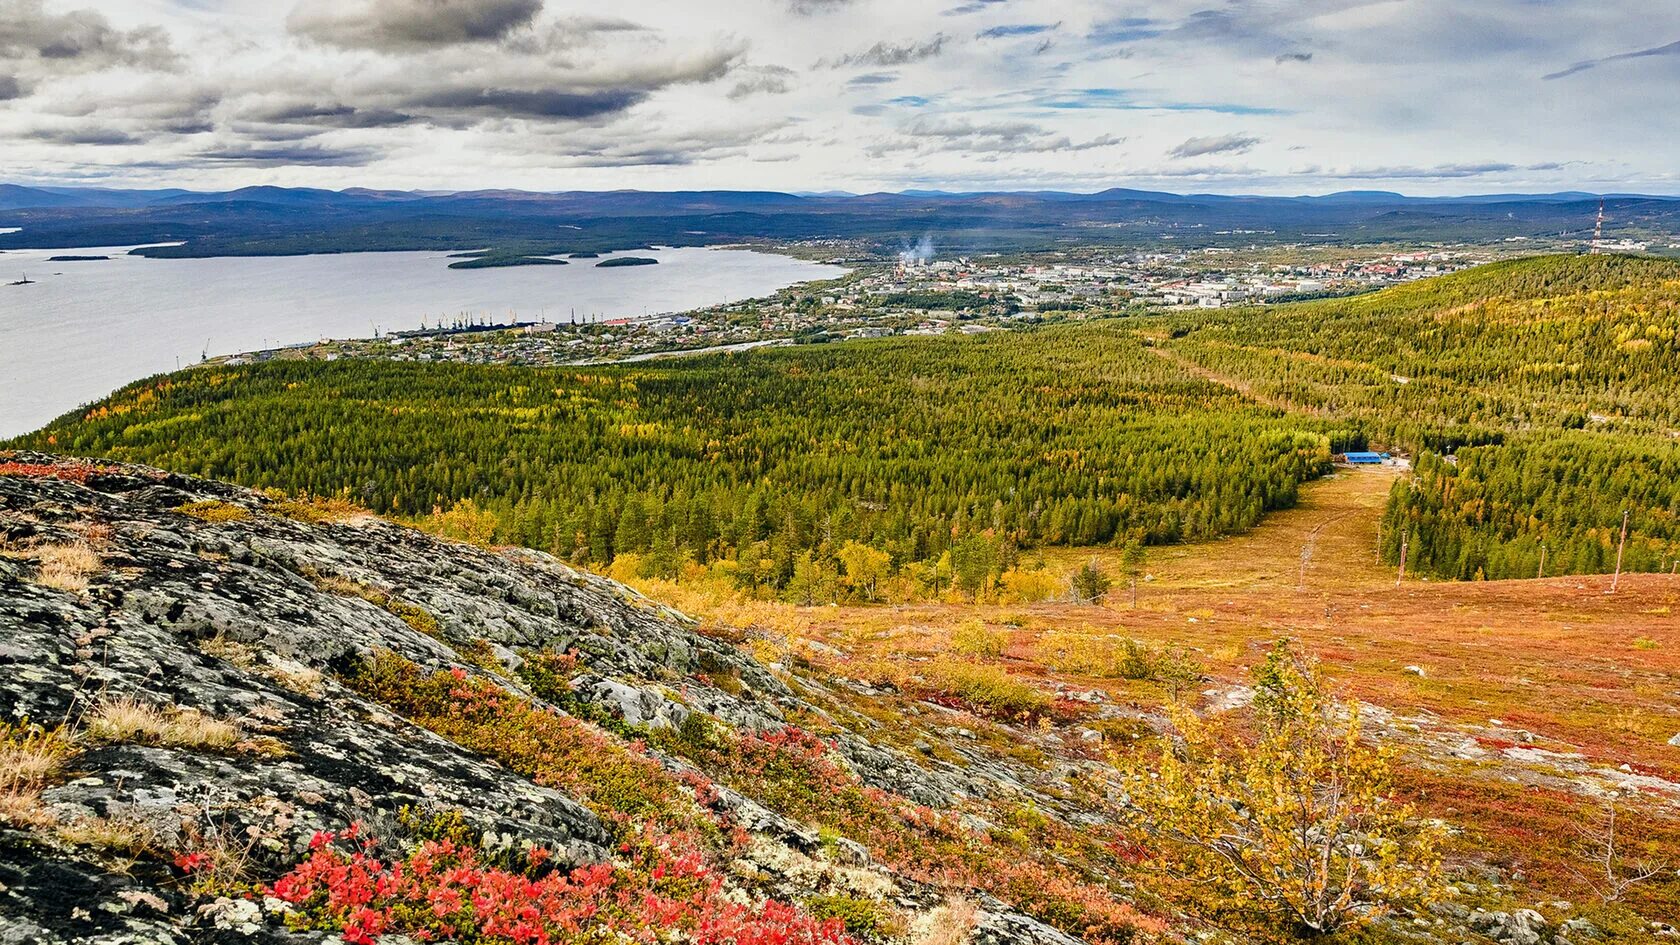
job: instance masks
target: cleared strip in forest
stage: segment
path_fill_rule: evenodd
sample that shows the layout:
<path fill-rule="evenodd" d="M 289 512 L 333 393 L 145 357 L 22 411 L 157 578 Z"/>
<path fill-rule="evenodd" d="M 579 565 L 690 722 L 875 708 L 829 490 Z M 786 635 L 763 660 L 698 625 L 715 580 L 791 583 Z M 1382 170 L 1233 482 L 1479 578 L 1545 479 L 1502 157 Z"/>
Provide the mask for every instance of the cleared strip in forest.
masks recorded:
<path fill-rule="evenodd" d="M 1325 416 L 1325 412 L 1315 408 L 1306 408 L 1283 399 L 1257 393 L 1250 384 L 1242 380 L 1216 372 L 1188 358 L 1176 351 L 1155 345 L 1144 348 L 1158 357 L 1168 360 L 1192 375 L 1228 388 L 1255 402 L 1286 412 L 1301 413 L 1319 417 Z"/>

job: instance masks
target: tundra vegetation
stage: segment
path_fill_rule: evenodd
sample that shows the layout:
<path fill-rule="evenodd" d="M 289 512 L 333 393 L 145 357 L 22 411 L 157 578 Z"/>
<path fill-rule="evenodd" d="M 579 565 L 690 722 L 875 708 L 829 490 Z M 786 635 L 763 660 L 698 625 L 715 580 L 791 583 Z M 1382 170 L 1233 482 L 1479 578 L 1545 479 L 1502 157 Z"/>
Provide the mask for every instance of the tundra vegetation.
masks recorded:
<path fill-rule="evenodd" d="M 440 673 L 382 655 L 333 681 L 534 780 L 572 792 L 613 827 L 639 872 L 580 891 L 639 935 L 650 920 L 626 904 L 667 895 L 665 853 L 694 854 L 712 878 L 739 850 L 712 802 L 723 787 L 955 896 L 946 909 L 957 926 L 979 892 L 1089 941 L 1126 943 L 1193 932 L 1236 940 L 1382 942 L 1453 927 L 1515 944 L 1529 927 L 1644 944 L 1680 906 L 1680 880 L 1664 851 L 1680 841 L 1680 824 L 1645 793 L 1674 782 L 1680 596 L 1650 574 L 1612 597 L 1607 578 L 1513 584 L 1393 582 L 1402 543 L 1414 576 L 1525 578 L 1614 568 L 1622 513 L 1628 513 L 1627 571 L 1668 571 L 1677 556 L 1675 336 L 1680 265 L 1600 257 L 1525 260 L 1354 299 L 1099 321 L 1001 335 L 884 340 L 648 365 L 551 370 L 335 362 L 207 368 L 138 384 L 21 442 L 208 473 L 276 489 L 263 510 L 325 524 L 369 508 L 481 546 L 528 545 L 601 570 L 706 618 L 704 632 L 749 650 L 791 687 L 830 683 L 833 701 L 772 731 L 739 731 L 706 713 L 654 730 L 599 713 L 570 689 L 568 657 L 524 655 L 516 693 L 478 675 L 508 672 L 494 647 L 453 645 L 461 671 Z M 861 780 L 839 760 L 835 740 L 848 734 L 956 766 L 982 751 L 1039 770 L 1073 771 L 1057 801 L 1092 816 L 1078 825 L 1031 805 L 985 811 L 978 832 Z M 316 876 L 365 875 L 369 887 L 431 896 L 414 871 L 441 862 L 500 888 L 530 863 L 484 863 L 462 847 L 395 848 L 371 865 L 337 833 L 315 850 Z M 882 903 L 827 895 L 789 906 L 808 933 L 892 941 L 910 934 Z M 447 933 L 399 910 L 372 916 L 338 909 L 332 888 L 303 875 L 294 888 L 305 927 Z M 385 613 L 444 645 L 444 627 L 404 589 L 309 574 L 315 588 Z M 1413 455 L 1415 468 L 1321 477 L 1333 452 L 1367 444 Z M 231 529 L 263 518 L 195 502 L 175 508 L 184 521 Z M 720 668 L 690 681 L 739 694 L 740 675 Z M 693 764 L 699 780 L 671 775 L 644 751 Z M 57 587 L 24 548 L 25 578 Z M 39 776 L 7 788 L 25 810 Z M 772 922 L 767 901 L 729 920 Z M 638 843 L 679 836 L 650 859 Z"/>

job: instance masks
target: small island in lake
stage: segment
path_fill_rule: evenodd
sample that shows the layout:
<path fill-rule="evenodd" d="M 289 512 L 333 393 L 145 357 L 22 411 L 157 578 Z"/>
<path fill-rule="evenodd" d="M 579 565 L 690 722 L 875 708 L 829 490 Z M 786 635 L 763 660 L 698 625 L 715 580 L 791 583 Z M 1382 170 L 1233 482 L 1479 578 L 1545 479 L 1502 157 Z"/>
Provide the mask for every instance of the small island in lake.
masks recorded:
<path fill-rule="evenodd" d="M 69 262 L 92 261 L 105 261 L 111 258 L 105 255 L 60 255 L 47 258 L 51 262 Z"/>
<path fill-rule="evenodd" d="M 653 258 L 627 256 L 610 258 L 597 263 L 596 266 L 602 268 L 610 268 L 651 265 L 658 264 L 658 260 Z"/>
<path fill-rule="evenodd" d="M 475 269 L 523 266 L 559 265 L 567 265 L 566 260 L 547 257 L 512 254 L 486 254 L 482 255 L 462 254 L 465 258 L 450 264 L 450 269 Z"/>
<path fill-rule="evenodd" d="M 567 258 L 574 259 L 591 259 L 600 257 L 598 253 L 585 251 L 569 253 Z"/>

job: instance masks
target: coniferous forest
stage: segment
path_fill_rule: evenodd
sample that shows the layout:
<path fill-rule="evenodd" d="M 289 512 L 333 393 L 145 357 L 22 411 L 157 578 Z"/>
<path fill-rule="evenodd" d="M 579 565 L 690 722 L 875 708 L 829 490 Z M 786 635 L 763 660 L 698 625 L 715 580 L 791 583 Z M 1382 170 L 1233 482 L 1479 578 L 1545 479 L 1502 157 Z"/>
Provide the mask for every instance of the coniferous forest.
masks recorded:
<path fill-rule="evenodd" d="M 642 555 L 649 575 L 673 575 L 685 561 L 735 560 L 744 586 L 783 589 L 797 577 L 927 566 L 930 584 L 976 579 L 1007 568 L 1024 545 L 1196 540 L 1239 531 L 1294 500 L 1299 483 L 1322 472 L 1342 439 L 1329 424 L 1288 417 L 1149 354 L 1135 333 L 1111 323 L 986 336 L 898 339 L 573 370 L 348 361 L 203 368 L 134 384 L 94 409 L 27 439 L 33 445 L 147 463 L 294 492 L 343 494 L 375 511 L 414 518 L 602 566 L 625 554 Z"/>
<path fill-rule="evenodd" d="M 1669 571 L 1680 554 L 1680 399 L 1680 263 L 1631 256 L 1538 257 L 1498 264 L 1357 298 L 1174 317 L 1161 343 L 1198 365 L 1240 382 L 1256 397 L 1314 417 L 1332 417 L 1356 427 L 1377 444 L 1414 455 L 1416 476 L 1395 486 L 1383 522 L 1384 560 L 1397 564 L 1403 539 L 1409 543 L 1409 569 L 1445 578 L 1522 578 L 1544 573 L 1601 573 L 1614 569 L 1623 511 L 1630 521 L 1624 568 Z"/>
<path fill-rule="evenodd" d="M 596 566 L 633 554 L 646 575 L 673 575 L 688 563 L 731 562 L 741 586 L 802 596 L 811 583 L 843 579 L 862 597 L 881 573 L 908 573 L 931 589 L 999 574 L 1031 546 L 1166 543 L 1237 533 L 1295 499 L 1298 484 L 1327 470 L 1331 453 L 1369 445 L 1413 456 L 1416 473 L 1394 487 L 1383 525 L 1383 554 L 1394 563 L 1405 539 L 1414 572 L 1452 578 L 1506 578 L 1550 574 L 1611 569 L 1623 511 L 1630 517 L 1626 568 L 1666 571 L 1680 553 L 1680 264 L 1645 258 L 1546 257 L 1503 263 L 1350 299 L 1106 319 L 986 335 L 880 339 L 630 365 L 561 369 L 342 361 L 204 367 L 137 383 L 14 444 L 136 461 L 293 492 L 345 496 L 374 510 L 497 542 L 525 544 Z"/>

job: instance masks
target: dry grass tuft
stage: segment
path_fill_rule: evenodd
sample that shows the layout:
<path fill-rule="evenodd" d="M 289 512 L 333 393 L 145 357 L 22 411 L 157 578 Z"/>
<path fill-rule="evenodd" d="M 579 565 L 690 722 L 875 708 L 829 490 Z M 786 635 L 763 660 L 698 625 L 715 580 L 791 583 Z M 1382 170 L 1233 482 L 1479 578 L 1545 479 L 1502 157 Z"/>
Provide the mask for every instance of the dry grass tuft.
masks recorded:
<path fill-rule="evenodd" d="M 913 941 L 917 945 L 967 945 L 978 922 L 976 907 L 967 899 L 952 897 L 941 906 L 928 913 L 917 924 Z"/>
<path fill-rule="evenodd" d="M 47 829 L 57 824 L 56 816 L 42 804 L 40 790 L 20 791 L 0 790 L 0 824 L 27 830 Z"/>
<path fill-rule="evenodd" d="M 59 545 L 47 545 L 35 549 L 34 554 L 37 561 L 37 583 L 72 593 L 84 593 L 88 586 L 88 577 L 101 569 L 102 563 L 99 556 L 88 543 L 82 541 Z"/>
<path fill-rule="evenodd" d="M 190 709 L 160 708 L 129 697 L 100 705 L 89 719 L 88 734 L 97 739 L 114 742 L 131 742 L 175 747 L 227 750 L 240 742 L 240 729 L 236 724 Z"/>
<path fill-rule="evenodd" d="M 25 724 L 21 725 L 0 725 L 0 792 L 38 787 L 60 772 L 65 763 L 77 752 L 73 740 L 62 727 L 50 729 Z"/>
<path fill-rule="evenodd" d="M 384 591 L 340 576 L 323 576 L 311 574 L 311 578 L 322 591 L 342 596 L 358 597 L 383 609 L 400 619 L 411 628 L 446 643 L 441 626 L 436 617 L 423 608 L 392 596 Z"/>
<path fill-rule="evenodd" d="M 272 659 L 270 665 L 262 670 L 265 674 L 293 693 L 311 698 L 319 698 L 325 693 L 325 677 L 321 672 L 303 664 L 287 660 Z"/>
<path fill-rule="evenodd" d="M 41 791 L 49 781 L 63 771 L 65 764 L 78 752 L 73 738 L 62 726 L 50 729 L 24 724 L 0 724 L 0 822 L 22 828 L 41 828 L 54 825 L 56 819 L 41 803 Z"/>
<path fill-rule="evenodd" d="M 251 668 L 255 666 L 257 653 L 255 647 L 245 643 L 233 640 L 225 636 L 220 635 L 199 642 L 199 649 L 206 654 L 223 660 L 241 668 Z"/>
<path fill-rule="evenodd" d="M 119 855 L 132 860 L 155 850 L 158 840 L 156 832 L 142 821 L 125 817 L 100 817 L 84 816 L 60 826 L 57 831 L 60 838 L 72 844 Z"/>

